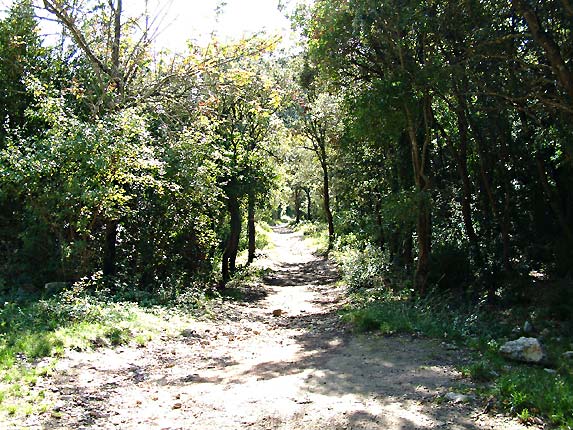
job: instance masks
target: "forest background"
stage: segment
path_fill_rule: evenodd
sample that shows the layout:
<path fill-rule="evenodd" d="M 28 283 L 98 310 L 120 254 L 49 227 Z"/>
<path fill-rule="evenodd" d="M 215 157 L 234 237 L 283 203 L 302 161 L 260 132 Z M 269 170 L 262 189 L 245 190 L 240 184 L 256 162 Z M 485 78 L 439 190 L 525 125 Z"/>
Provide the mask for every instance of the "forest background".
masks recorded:
<path fill-rule="evenodd" d="M 184 52 L 176 53 L 154 49 L 155 16 L 125 17 L 122 1 L 82 1 L 44 0 L 35 5 L 25 0 L 14 2 L 0 24 L 0 290 L 3 295 L 2 322 L 6 368 L 12 368 L 19 350 L 29 348 L 26 357 L 49 355 L 63 346 L 51 333 L 96 303 L 134 302 L 142 306 L 184 304 L 193 308 L 224 292 L 264 243 L 264 224 L 274 224 L 284 216 L 322 238 L 325 251 L 338 260 L 352 295 L 348 318 L 364 328 L 421 331 L 420 322 L 430 314 L 451 328 L 439 336 L 468 339 L 484 352 L 497 350 L 500 338 L 526 320 L 546 336 L 555 357 L 561 357 L 571 338 L 573 243 L 573 37 L 573 7 L 568 0 L 326 1 L 300 5 L 289 13 L 300 39 L 296 54 L 279 49 L 279 38 L 260 34 L 233 41 L 189 42 Z M 514 399 L 515 413 L 540 414 L 561 425 L 571 425 L 571 393 L 557 380 L 551 406 L 542 407 L 529 397 Z M 61 24 L 58 44 L 48 46 L 40 35 L 36 7 Z M 493 380 L 492 363 L 482 363 L 469 372 Z M 565 379 L 571 383 L 570 365 L 557 360 Z M 39 326 L 46 335 L 44 343 L 33 343 Z M 24 316 L 37 315 L 40 308 L 47 319 L 34 322 Z M 499 314 L 493 327 L 483 315 Z"/>

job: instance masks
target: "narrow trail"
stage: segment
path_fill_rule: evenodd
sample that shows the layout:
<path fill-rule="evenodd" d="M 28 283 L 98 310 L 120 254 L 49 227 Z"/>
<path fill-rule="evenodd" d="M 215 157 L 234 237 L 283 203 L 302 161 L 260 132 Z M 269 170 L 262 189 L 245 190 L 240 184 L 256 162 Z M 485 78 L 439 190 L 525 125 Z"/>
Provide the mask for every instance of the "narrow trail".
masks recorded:
<path fill-rule="evenodd" d="M 22 428 L 47 429 L 384 429 L 517 429 L 524 428 L 509 418 L 479 414 L 481 404 L 456 404 L 436 401 L 437 397 L 460 385 L 469 386 L 454 369 L 461 352 L 445 350 L 438 342 L 408 337 L 386 337 L 354 334 L 339 321 L 338 312 L 345 291 L 336 284 L 337 272 L 331 263 L 312 254 L 299 235 L 283 228 L 276 228 L 272 234 L 275 247 L 257 262 L 271 269 L 262 284 L 252 286 L 247 301 L 224 304 L 216 321 L 198 321 L 177 339 L 159 338 L 143 348 L 123 347 L 87 353 L 73 353 L 61 361 L 57 375 L 53 379 L 53 391 L 60 398 L 59 417 L 33 418 Z M 272 315 L 279 308 L 281 315 Z"/>

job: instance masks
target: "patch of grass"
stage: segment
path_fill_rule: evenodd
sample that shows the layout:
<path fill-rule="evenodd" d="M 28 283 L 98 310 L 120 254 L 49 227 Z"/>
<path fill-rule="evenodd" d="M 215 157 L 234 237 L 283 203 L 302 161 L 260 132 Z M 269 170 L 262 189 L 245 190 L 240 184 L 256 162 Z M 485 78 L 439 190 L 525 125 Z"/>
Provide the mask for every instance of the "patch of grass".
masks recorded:
<path fill-rule="evenodd" d="M 438 294 L 430 294 L 424 298 L 411 298 L 407 292 L 394 293 L 384 288 L 377 288 L 356 292 L 351 295 L 349 304 L 343 312 L 343 319 L 354 324 L 358 330 L 381 330 L 387 333 L 414 333 L 455 342 L 460 342 L 470 339 L 482 339 L 478 343 L 487 345 L 494 335 L 501 335 L 500 327 L 495 328 L 489 327 L 479 308 L 464 308 L 457 304 L 446 296 Z M 486 332 L 488 337 L 484 338 Z"/>
<path fill-rule="evenodd" d="M 547 372 L 543 368 L 506 362 L 498 353 L 499 346 L 505 341 L 516 336 L 510 332 L 515 324 L 508 315 L 502 314 L 500 318 L 492 318 L 491 311 L 478 306 L 466 307 L 458 305 L 447 295 L 430 294 L 425 298 L 411 298 L 407 293 L 395 294 L 383 288 L 362 289 L 350 295 L 349 303 L 341 316 L 361 331 L 379 331 L 385 334 L 404 333 L 417 333 L 459 344 L 470 349 L 474 360 L 460 369 L 463 375 L 481 384 L 479 391 L 484 396 L 493 396 L 497 401 L 499 407 L 513 414 L 527 424 L 537 417 L 541 417 L 553 425 L 563 429 L 573 429 L 573 374 L 570 364 L 560 357 L 566 343 L 562 338 L 560 342 L 545 341 L 550 358 L 558 370 L 555 374 Z"/>
<path fill-rule="evenodd" d="M 305 240 L 310 248 L 315 249 L 317 253 L 323 255 L 328 251 L 329 242 L 328 237 L 328 229 L 326 223 L 314 221 L 313 222 L 307 221 L 303 221 L 297 224 L 293 224 L 294 229 L 303 233 Z"/>
<path fill-rule="evenodd" d="M 46 409 L 45 392 L 37 387 L 38 381 L 52 373 L 58 357 L 62 356 L 66 349 L 89 350 L 99 347 L 123 345 L 133 341 L 136 345 L 145 344 L 157 334 L 165 334 L 169 336 L 178 336 L 181 326 L 188 326 L 190 319 L 175 308 L 157 306 L 144 308 L 133 302 L 115 302 L 85 293 L 82 289 L 72 288 L 47 299 L 28 303 L 21 303 L 6 301 L 0 307 L 0 415 L 23 416 L 41 412 Z"/>
<path fill-rule="evenodd" d="M 148 342 L 150 342 L 153 338 L 151 334 L 139 334 L 134 337 L 134 341 L 135 343 L 138 347 L 142 347 L 146 346 Z"/>
<path fill-rule="evenodd" d="M 490 382 L 496 378 L 499 374 L 494 368 L 491 361 L 483 358 L 462 367 L 462 375 L 465 377 L 470 379 L 475 382 L 481 383 L 485 383 Z"/>
<path fill-rule="evenodd" d="M 549 373 L 542 369 L 529 366 L 516 366 L 515 368 L 502 374 L 495 382 L 491 390 L 505 408 L 514 413 L 525 422 L 536 416 L 545 416 L 552 424 L 564 429 L 573 429 L 573 378 L 570 373 L 560 372 L 555 374 Z"/>
<path fill-rule="evenodd" d="M 272 232 L 272 228 L 266 223 L 262 222 L 257 222 L 255 226 L 256 237 L 255 241 L 255 245 L 257 250 L 261 250 L 273 247 L 273 245 L 270 239 L 270 233 Z"/>
<path fill-rule="evenodd" d="M 218 294 L 225 298 L 233 300 L 244 300 L 245 292 L 243 287 L 257 282 L 268 272 L 267 268 L 258 267 L 254 265 L 241 267 L 234 273 L 232 279 L 227 283 L 225 288 L 222 292 L 218 292 Z"/>

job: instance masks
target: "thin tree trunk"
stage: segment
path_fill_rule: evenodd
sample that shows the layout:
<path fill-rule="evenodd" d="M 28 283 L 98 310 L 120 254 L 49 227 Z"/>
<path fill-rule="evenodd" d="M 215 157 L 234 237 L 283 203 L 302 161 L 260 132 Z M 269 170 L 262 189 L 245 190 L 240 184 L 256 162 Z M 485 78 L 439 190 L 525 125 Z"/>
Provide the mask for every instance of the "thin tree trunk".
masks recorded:
<path fill-rule="evenodd" d="M 250 191 L 248 194 L 248 218 L 247 222 L 248 234 L 248 258 L 247 263 L 250 264 L 254 261 L 256 246 L 256 241 L 255 218 L 255 206 L 256 200 L 254 192 Z"/>
<path fill-rule="evenodd" d="M 329 180 L 328 171 L 328 167 L 326 161 L 326 154 L 324 154 L 324 158 L 321 162 L 323 173 L 323 202 L 325 214 L 328 226 L 329 243 L 328 247 L 329 251 L 333 247 L 335 238 L 335 233 L 333 221 L 333 216 L 331 211 L 330 202 Z"/>
<path fill-rule="evenodd" d="M 381 207 L 380 196 L 376 194 L 375 199 L 375 204 L 374 211 L 375 209 L 376 222 L 378 229 L 378 235 L 377 240 L 380 250 L 384 251 L 385 245 L 385 240 L 383 224 L 383 219 L 381 213 Z"/>
<path fill-rule="evenodd" d="M 543 159 L 538 153 L 535 158 L 537 169 L 541 184 L 550 205 L 558 221 L 562 231 L 569 242 L 573 241 L 573 233 L 571 227 L 567 221 L 566 215 L 562 209 L 557 196 L 549 183 L 547 176 L 547 170 Z"/>
<path fill-rule="evenodd" d="M 310 188 L 306 187 L 302 189 L 305 192 L 307 201 L 307 213 L 306 215 L 308 220 L 310 221 L 312 217 L 311 214 L 311 192 Z"/>
<path fill-rule="evenodd" d="M 414 276 L 414 288 L 420 294 L 424 294 L 427 284 L 430 266 L 431 242 L 431 211 L 429 199 L 427 193 L 429 186 L 429 182 L 425 173 L 426 159 L 431 138 L 430 131 L 431 107 L 429 97 L 425 97 L 424 104 L 424 121 L 425 125 L 424 140 L 421 150 L 418 145 L 417 129 L 410 109 L 406 104 L 404 105 L 410 140 L 414 178 L 418 194 L 416 228 L 418 247 L 418 258 L 416 270 Z"/>
<path fill-rule="evenodd" d="M 300 223 L 301 217 L 301 202 L 300 191 L 301 191 L 299 187 L 298 186 L 295 190 L 295 215 L 296 219 L 295 220 L 296 224 Z"/>
<path fill-rule="evenodd" d="M 105 235 L 105 240 L 103 268 L 103 273 L 104 277 L 114 276 L 116 272 L 116 250 L 117 242 L 118 226 L 119 224 L 117 220 L 106 222 Z"/>
<path fill-rule="evenodd" d="M 241 227 L 240 206 L 238 198 L 232 194 L 228 199 L 227 205 L 230 217 L 230 231 L 228 240 L 223 254 L 222 263 L 222 276 L 224 285 L 230 280 L 230 277 L 236 269 L 236 260 L 240 236 Z"/>
<path fill-rule="evenodd" d="M 402 242 L 401 257 L 402 263 L 404 267 L 410 269 L 413 263 L 413 245 L 412 232 L 409 228 Z"/>
<path fill-rule="evenodd" d="M 471 204 L 472 198 L 471 182 L 469 176 L 467 166 L 467 148 L 469 140 L 468 135 L 468 125 L 462 108 L 456 112 L 457 116 L 457 121 L 460 140 L 459 150 L 452 149 L 457 162 L 456 165 L 462 186 L 462 196 L 461 203 L 464 228 L 468 239 L 475 263 L 480 267 L 483 262 L 480 249 L 479 240 L 475 231 L 473 224 Z"/>

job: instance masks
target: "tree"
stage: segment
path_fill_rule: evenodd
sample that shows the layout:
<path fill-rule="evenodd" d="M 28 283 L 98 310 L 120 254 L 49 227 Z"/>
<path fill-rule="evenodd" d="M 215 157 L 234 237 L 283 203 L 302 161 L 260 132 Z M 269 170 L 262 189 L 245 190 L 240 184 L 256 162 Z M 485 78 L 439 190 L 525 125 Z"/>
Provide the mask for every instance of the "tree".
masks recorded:
<path fill-rule="evenodd" d="M 204 67 L 201 72 L 202 90 L 204 99 L 200 102 L 202 112 L 206 120 L 213 124 L 213 143 L 218 154 L 217 161 L 219 168 L 218 180 L 225 195 L 229 221 L 228 237 L 225 241 L 222 259 L 222 276 L 224 285 L 235 270 L 242 224 L 241 200 L 247 197 L 248 259 L 248 263 L 253 261 L 255 249 L 255 211 L 259 197 L 268 191 L 273 176 L 265 154 L 272 123 L 271 119 L 281 103 L 280 97 L 262 59 L 262 55 L 273 47 L 274 42 L 263 39 L 242 40 L 236 44 L 224 45 L 214 42 L 207 48 L 208 53 L 202 54 L 214 58 L 235 58 L 233 62 L 217 61 Z"/>
<path fill-rule="evenodd" d="M 43 0 L 44 8 L 56 17 L 66 29 L 74 42 L 91 65 L 98 87 L 92 105 L 94 118 L 101 118 L 110 113 L 117 112 L 134 100 L 138 91 L 137 79 L 147 60 L 147 50 L 151 41 L 148 22 L 141 26 L 135 26 L 136 22 L 130 21 L 126 24 L 122 22 L 123 12 L 123 4 L 122 0 L 96 2 L 95 6 L 87 2 L 75 2 Z M 120 219 L 109 218 L 106 223 L 103 269 L 104 276 L 114 275 L 116 271 L 116 251 Z M 138 40 L 130 43 L 128 36 L 138 28 L 143 28 Z"/>
<path fill-rule="evenodd" d="M 431 24 L 431 7 L 424 5 L 417 8 L 418 2 L 403 2 L 399 5 L 392 1 L 376 4 L 369 1 L 356 0 L 338 6 L 325 1 L 315 2 L 312 13 L 314 18 L 309 22 L 306 32 L 310 40 L 310 53 L 325 70 L 330 70 L 342 79 L 347 78 L 364 81 L 381 80 L 387 83 L 387 90 L 393 92 L 392 107 L 402 109 L 403 128 L 409 139 L 414 181 L 418 194 L 418 215 L 417 220 L 418 260 L 415 278 L 416 289 L 423 293 L 429 271 L 431 240 L 431 222 L 429 156 L 433 123 L 431 76 L 436 74 L 429 60 L 430 50 L 426 30 Z M 332 56 L 329 52 L 338 52 L 338 56 Z M 417 79 L 423 75 L 428 79 Z"/>
<path fill-rule="evenodd" d="M 329 243 L 329 250 L 333 247 L 335 238 L 335 231 L 331 204 L 330 165 L 329 154 L 337 143 L 340 136 L 342 121 L 339 105 L 340 101 L 336 95 L 327 91 L 323 84 L 317 80 L 316 71 L 311 68 L 307 62 L 298 69 L 294 69 L 299 73 L 298 80 L 293 79 L 292 86 L 293 111 L 285 113 L 285 119 L 294 132 L 304 137 L 302 147 L 313 152 L 320 166 L 322 174 L 322 200 L 324 213 L 328 227 Z M 307 198 L 309 198 L 310 189 L 306 187 Z M 296 62 L 291 63 L 296 67 Z"/>

